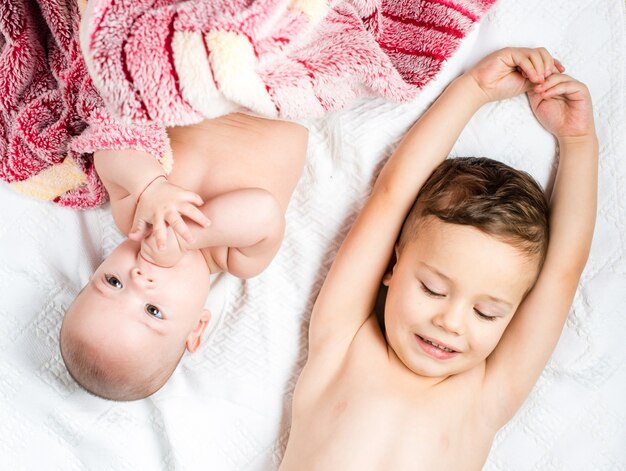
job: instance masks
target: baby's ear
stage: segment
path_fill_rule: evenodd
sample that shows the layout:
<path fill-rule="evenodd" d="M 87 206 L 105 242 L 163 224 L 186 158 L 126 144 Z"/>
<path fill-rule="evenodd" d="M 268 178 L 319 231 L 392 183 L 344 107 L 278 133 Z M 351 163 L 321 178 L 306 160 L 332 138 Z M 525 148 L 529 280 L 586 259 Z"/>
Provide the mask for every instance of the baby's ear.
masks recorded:
<path fill-rule="evenodd" d="M 193 331 L 189 334 L 186 340 L 185 344 L 188 351 L 193 353 L 198 349 L 202 341 L 202 337 L 207 326 L 211 316 L 210 311 L 204 309 L 202 312 L 197 324 Z"/>
<path fill-rule="evenodd" d="M 397 262 L 398 256 L 399 251 L 398 244 L 396 243 L 386 271 L 382 279 L 382 284 L 388 287 L 392 277 L 395 266 Z"/>

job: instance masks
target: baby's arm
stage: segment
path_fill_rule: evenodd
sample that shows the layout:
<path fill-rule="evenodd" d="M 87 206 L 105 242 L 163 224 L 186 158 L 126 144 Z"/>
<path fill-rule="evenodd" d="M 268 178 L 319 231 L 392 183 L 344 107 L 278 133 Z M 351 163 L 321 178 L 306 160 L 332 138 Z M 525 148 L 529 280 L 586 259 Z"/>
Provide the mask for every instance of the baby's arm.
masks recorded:
<path fill-rule="evenodd" d="M 257 275 L 267 267 L 280 247 L 284 232 L 284 215 L 278 201 L 268 191 L 257 188 L 245 188 L 218 195 L 205 203 L 199 210 L 212 222 L 209 226 L 203 227 L 194 222 L 189 222 L 189 227 L 194 240 L 191 244 L 181 238 L 172 239 L 173 233 L 169 231 L 167 249 L 162 252 L 157 251 L 151 235 L 142 245 L 142 254 L 147 258 L 161 265 L 173 265 L 177 259 L 176 255 L 190 249 L 202 249 L 212 247 L 229 247 L 225 267 L 228 272 L 240 278 L 247 278 Z"/>
<path fill-rule="evenodd" d="M 564 74 L 553 74 L 543 84 L 528 93 L 532 109 L 541 124 L 557 138 L 560 152 L 559 165 L 551 198 L 550 239 L 545 262 L 535 286 L 520 306 L 497 347 L 488 359 L 485 379 L 486 393 L 484 397 L 490 409 L 497 411 L 494 418 L 501 426 L 515 413 L 533 387 L 556 345 L 567 317 L 578 283 L 589 253 L 596 215 L 598 156 L 598 145 L 594 128 L 591 101 L 587 87 Z"/>
<path fill-rule="evenodd" d="M 309 348 L 311 352 L 346 349 L 358 331 L 373 311 L 376 295 L 392 254 L 400 228 L 422 185 L 438 164 L 445 160 L 459 135 L 476 110 L 486 102 L 516 95 L 529 89 L 530 81 L 542 82 L 545 70 L 541 69 L 541 77 L 531 61 L 542 55 L 538 50 L 506 49 L 488 56 L 470 71 L 453 81 L 442 94 L 409 131 L 382 170 L 370 196 L 341 247 L 323 285 L 313 310 L 309 333 Z M 517 71 L 521 69 L 525 72 L 525 77 Z"/>
<path fill-rule="evenodd" d="M 181 214 L 204 225 L 209 223 L 196 206 L 202 204 L 202 199 L 196 194 L 171 184 L 166 180 L 162 167 L 152 155 L 144 152 L 127 149 L 122 151 L 116 150 L 103 150 L 94 152 L 94 161 L 98 174 L 109 193 L 113 215 L 120 230 L 135 240 L 141 240 L 149 231 L 148 225 L 152 225 L 152 229 L 156 236 L 156 243 L 164 247 L 166 223 L 172 226 L 174 230 L 186 240 L 191 242 L 193 238 Z M 134 215 L 133 219 L 127 215 Z"/>

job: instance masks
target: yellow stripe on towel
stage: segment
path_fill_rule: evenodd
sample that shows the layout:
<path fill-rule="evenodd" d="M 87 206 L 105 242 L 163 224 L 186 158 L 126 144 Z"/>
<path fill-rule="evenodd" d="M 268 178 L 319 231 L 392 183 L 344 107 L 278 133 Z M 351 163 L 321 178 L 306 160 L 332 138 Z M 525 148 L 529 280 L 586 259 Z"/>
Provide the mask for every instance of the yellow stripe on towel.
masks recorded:
<path fill-rule="evenodd" d="M 256 63 L 254 48 L 246 36 L 235 32 L 213 30 L 205 35 L 205 40 L 210 53 L 209 57 L 215 80 L 219 88 L 227 99 L 241 104 L 259 114 L 270 117 L 276 117 L 277 111 L 263 81 L 255 71 Z"/>
<path fill-rule="evenodd" d="M 327 1 L 323 0 L 296 0 L 291 7 L 292 9 L 296 9 L 301 11 L 309 17 L 310 21 L 314 24 L 319 22 L 327 15 L 330 8 Z"/>
<path fill-rule="evenodd" d="M 85 183 L 86 177 L 71 157 L 66 157 L 62 163 L 51 166 L 26 180 L 11 183 L 10 186 L 13 190 L 28 196 L 49 201 L 53 200 L 68 191 L 78 187 Z"/>
<path fill-rule="evenodd" d="M 78 0 L 77 2 L 81 16 L 83 15 L 87 7 L 87 0 Z"/>

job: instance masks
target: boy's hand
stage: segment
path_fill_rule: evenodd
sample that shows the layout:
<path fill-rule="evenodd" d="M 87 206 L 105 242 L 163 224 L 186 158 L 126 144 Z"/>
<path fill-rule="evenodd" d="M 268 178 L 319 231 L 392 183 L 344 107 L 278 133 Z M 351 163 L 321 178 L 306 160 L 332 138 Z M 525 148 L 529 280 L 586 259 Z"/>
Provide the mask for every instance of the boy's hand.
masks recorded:
<path fill-rule="evenodd" d="M 530 90 L 533 84 L 542 84 L 551 74 L 565 70 L 561 63 L 550 55 L 546 49 L 542 48 L 531 49 L 527 48 L 513 48 L 509 47 L 497 51 L 487 56 L 467 72 L 476 82 L 485 95 L 488 101 L 494 101 L 509 98 Z"/>
<path fill-rule="evenodd" d="M 528 91 L 528 97 L 533 112 L 540 123 L 560 141 L 570 139 L 575 140 L 595 136 L 591 97 L 587 88 L 584 84 L 564 74 L 553 74 L 543 83 Z"/>
<path fill-rule="evenodd" d="M 193 243 L 195 240 L 182 216 L 186 217 L 204 227 L 210 226 L 210 220 L 196 207 L 203 204 L 202 198 L 194 192 L 188 191 L 168 182 L 165 178 L 158 178 L 149 184 L 139 196 L 132 228 L 129 236 L 130 240 L 141 241 L 149 232 L 149 225 L 153 226 L 151 234 L 155 237 L 155 242 L 158 249 L 162 250 L 166 249 L 167 234 L 166 230 L 168 225 L 188 243 Z"/>

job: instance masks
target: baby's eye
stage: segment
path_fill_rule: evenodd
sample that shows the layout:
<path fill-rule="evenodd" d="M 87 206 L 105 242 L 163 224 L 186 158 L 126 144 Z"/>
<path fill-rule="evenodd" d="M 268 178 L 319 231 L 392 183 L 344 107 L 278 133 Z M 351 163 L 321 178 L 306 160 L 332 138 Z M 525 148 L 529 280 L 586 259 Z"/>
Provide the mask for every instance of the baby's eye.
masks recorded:
<path fill-rule="evenodd" d="M 119 289 L 123 288 L 123 284 L 121 282 L 116 276 L 107 274 L 106 273 L 105 278 L 106 282 L 113 287 Z"/>
<path fill-rule="evenodd" d="M 435 292 L 430 289 L 423 283 L 421 283 L 421 286 L 423 291 L 430 296 L 437 297 L 443 297 L 446 295 L 444 294 Z"/>
<path fill-rule="evenodd" d="M 162 319 L 164 317 L 163 316 L 159 308 L 151 304 L 146 304 L 145 309 L 146 313 L 158 319 Z"/>
<path fill-rule="evenodd" d="M 474 308 L 475 313 L 481 318 L 489 321 L 493 321 L 496 320 L 496 317 L 487 315 L 478 310 L 479 309 Z"/>

